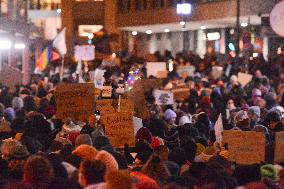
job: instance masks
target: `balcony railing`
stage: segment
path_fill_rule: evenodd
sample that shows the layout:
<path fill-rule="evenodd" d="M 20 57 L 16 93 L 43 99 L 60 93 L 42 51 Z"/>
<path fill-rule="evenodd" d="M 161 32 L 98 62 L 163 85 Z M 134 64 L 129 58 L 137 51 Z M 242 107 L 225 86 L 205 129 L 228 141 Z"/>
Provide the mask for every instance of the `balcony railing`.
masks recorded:
<path fill-rule="evenodd" d="M 50 3 L 46 2 L 42 2 L 41 0 L 36 0 L 38 1 L 32 1 L 30 4 L 29 9 L 32 10 L 56 10 L 61 8 L 61 3 L 54 2 Z"/>

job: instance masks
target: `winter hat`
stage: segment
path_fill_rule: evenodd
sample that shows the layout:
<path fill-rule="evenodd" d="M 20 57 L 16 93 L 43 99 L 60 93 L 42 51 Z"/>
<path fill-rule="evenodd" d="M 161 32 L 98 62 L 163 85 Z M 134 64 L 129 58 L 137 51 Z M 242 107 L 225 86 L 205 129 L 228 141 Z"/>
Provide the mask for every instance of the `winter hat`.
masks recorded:
<path fill-rule="evenodd" d="M 139 129 L 136 135 L 136 140 L 139 141 L 144 141 L 144 140 L 148 142 L 150 145 L 152 141 L 152 135 L 148 128 L 144 127 L 143 127 Z"/>
<path fill-rule="evenodd" d="M 254 98 L 263 96 L 262 95 L 262 94 L 261 90 L 260 90 L 256 88 L 255 87 L 252 91 L 252 97 Z"/>
<path fill-rule="evenodd" d="M 98 154 L 97 150 L 94 147 L 84 144 L 79 146 L 71 153 L 74 155 L 78 156 L 83 159 L 86 160 L 93 160 L 96 156 Z"/>
<path fill-rule="evenodd" d="M 5 114 L 8 118 L 8 120 L 14 120 L 15 118 L 15 112 L 13 108 L 9 107 L 7 108 L 6 108 L 4 112 L 5 112 Z"/>
<path fill-rule="evenodd" d="M 267 178 L 272 179 L 270 180 L 275 181 L 276 179 L 276 171 L 273 165 L 272 164 L 269 164 L 261 166 L 260 170 L 261 172 L 261 176 Z"/>
<path fill-rule="evenodd" d="M 272 92 L 268 92 L 268 93 L 264 95 L 264 100 L 268 102 L 273 101 L 276 99 L 276 94 Z"/>
<path fill-rule="evenodd" d="M 103 150 L 102 150 L 98 152 L 95 158 L 96 160 L 100 160 L 101 161 L 105 164 L 107 171 L 108 172 L 117 171 L 119 168 L 118 164 L 114 157 L 109 153 Z"/>
<path fill-rule="evenodd" d="M 162 138 L 158 137 L 153 137 L 152 139 L 151 146 L 153 150 L 154 148 L 154 150 L 158 147 L 165 144 L 164 143 L 164 142 Z"/>
<path fill-rule="evenodd" d="M 87 134 L 81 134 L 78 136 L 77 137 L 75 141 L 75 147 L 77 147 L 83 144 L 90 145 L 88 146 L 93 146 L 93 143 L 91 137 Z"/>
<path fill-rule="evenodd" d="M 189 123 L 192 123 L 191 115 L 190 117 L 185 115 L 186 116 L 182 116 L 179 120 L 179 126 L 182 126 Z"/>
<path fill-rule="evenodd" d="M 251 106 L 248 110 L 249 113 L 252 113 L 258 116 L 259 118 L 261 114 L 260 108 L 257 106 Z"/>
<path fill-rule="evenodd" d="M 249 118 L 248 117 L 248 116 L 246 111 L 240 110 L 242 111 L 237 112 L 236 117 L 235 118 L 236 122 L 242 121 Z"/>
<path fill-rule="evenodd" d="M 177 115 L 173 110 L 169 109 L 168 108 L 165 112 L 164 116 L 166 120 L 169 120 L 174 119 L 178 116 Z"/>
<path fill-rule="evenodd" d="M 246 189 L 268 189 L 268 187 L 263 183 L 253 182 L 248 184 L 243 188 Z"/>
<path fill-rule="evenodd" d="M 1 153 L 3 157 L 3 155 L 8 158 L 10 157 L 10 156 L 13 152 L 16 147 L 21 146 L 21 143 L 15 140 L 11 139 L 6 139 L 8 140 L 4 140 L 1 146 Z"/>
<path fill-rule="evenodd" d="M 12 101 L 12 107 L 15 109 L 19 109 L 23 108 L 24 104 L 23 99 L 19 97 L 14 97 Z"/>
<path fill-rule="evenodd" d="M 281 116 L 282 119 L 284 116 L 284 108 L 283 107 L 278 105 L 279 106 L 274 107 L 269 110 L 269 112 L 275 112 L 273 111 L 279 112 L 279 113 Z"/>
<path fill-rule="evenodd" d="M 156 181 L 155 180 L 140 172 L 131 172 L 131 176 L 135 178 L 137 181 L 136 185 L 135 183 L 135 188 L 138 189 L 160 189 L 160 188 Z"/>
<path fill-rule="evenodd" d="M 236 75 L 232 75 L 230 79 L 230 83 L 234 85 L 238 84 L 238 79 Z"/>

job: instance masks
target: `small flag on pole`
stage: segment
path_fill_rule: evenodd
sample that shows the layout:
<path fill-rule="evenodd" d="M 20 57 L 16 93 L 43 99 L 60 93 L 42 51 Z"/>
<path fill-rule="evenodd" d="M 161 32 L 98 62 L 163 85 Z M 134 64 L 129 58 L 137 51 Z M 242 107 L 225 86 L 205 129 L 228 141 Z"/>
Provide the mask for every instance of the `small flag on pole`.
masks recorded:
<path fill-rule="evenodd" d="M 221 146 L 222 140 L 223 126 L 222 119 L 222 115 L 220 114 L 216 122 L 214 127 L 216 139 L 216 140 Z"/>
<path fill-rule="evenodd" d="M 58 52 L 59 52 L 62 57 L 64 57 L 64 56 L 67 52 L 66 40 L 65 38 L 66 28 L 65 28 L 54 38 L 56 39 L 54 39 L 52 44 L 54 48 L 56 48 Z"/>

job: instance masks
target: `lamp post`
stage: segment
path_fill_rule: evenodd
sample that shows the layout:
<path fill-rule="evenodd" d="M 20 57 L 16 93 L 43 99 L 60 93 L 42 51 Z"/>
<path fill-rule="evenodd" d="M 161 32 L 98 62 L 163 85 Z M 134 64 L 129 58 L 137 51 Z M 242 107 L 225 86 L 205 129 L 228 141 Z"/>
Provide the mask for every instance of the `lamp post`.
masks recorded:
<path fill-rule="evenodd" d="M 185 45 L 186 39 L 185 34 L 186 22 L 186 18 L 191 14 L 192 10 L 192 3 L 191 5 L 190 0 L 179 0 L 177 5 L 176 10 L 177 14 L 179 15 L 181 19 L 180 24 L 182 26 L 183 30 L 183 50 L 185 50 Z"/>
<path fill-rule="evenodd" d="M 239 43 L 241 35 L 240 22 L 240 0 L 237 0 L 236 13 L 236 56 L 238 59 L 240 52 L 240 48 Z"/>

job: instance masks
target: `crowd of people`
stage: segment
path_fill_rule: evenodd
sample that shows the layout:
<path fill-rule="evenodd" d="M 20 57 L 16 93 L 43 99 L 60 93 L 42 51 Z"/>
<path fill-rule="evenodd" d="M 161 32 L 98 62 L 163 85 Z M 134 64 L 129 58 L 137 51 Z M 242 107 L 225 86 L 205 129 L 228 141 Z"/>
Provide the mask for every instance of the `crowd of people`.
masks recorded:
<path fill-rule="evenodd" d="M 9 189 L 72 189 L 78 188 L 93 189 L 231 189 L 239 188 L 248 189 L 284 189 L 284 163 L 274 164 L 274 154 L 275 132 L 284 131 L 284 73 L 282 69 L 284 65 L 283 54 L 266 62 L 261 56 L 248 59 L 239 59 L 228 56 L 221 61 L 213 54 L 208 54 L 202 59 L 193 53 L 178 53 L 175 58 L 168 51 L 163 56 L 156 52 L 154 58 L 158 61 L 174 61 L 174 68 L 163 81 L 161 88 L 171 89 L 182 83 L 190 89 L 188 97 L 182 100 L 177 100 L 174 105 L 160 106 L 156 105 L 152 92 L 145 93 L 149 116 L 143 120 L 143 127 L 139 129 L 135 136 L 136 142 L 135 148 L 125 144 L 124 149 L 116 149 L 111 143 L 104 131 L 103 126 L 96 111 L 84 122 L 70 119 L 63 121 L 56 118 L 56 100 L 54 94 L 58 80 L 49 80 L 39 79 L 26 86 L 17 86 L 14 91 L 4 86 L 1 87 L 0 102 L 0 132 L 1 148 L 0 171 L 0 188 Z M 224 130 L 234 130 L 264 132 L 266 140 L 266 148 L 265 161 L 259 164 L 247 165 L 239 165 L 228 160 L 230 153 L 226 147 L 216 142 L 214 124 L 221 113 Z M 130 70 L 140 68 L 142 79 L 146 77 L 145 58 L 132 57 L 122 58 L 120 67 L 116 66 L 105 68 L 105 85 L 111 85 L 115 90 L 121 84 L 120 80 L 126 81 Z M 237 76 L 238 72 L 245 72 L 253 75 L 253 80 L 243 87 L 238 81 Z M 184 78 L 179 75 L 178 69 L 184 66 L 195 66 L 195 73 Z M 211 75 L 212 67 L 217 65 L 223 67 L 224 72 L 221 77 L 215 78 Z M 62 82 L 76 82 L 76 78 L 68 77 Z M 118 97 L 114 91 L 112 99 Z"/>

